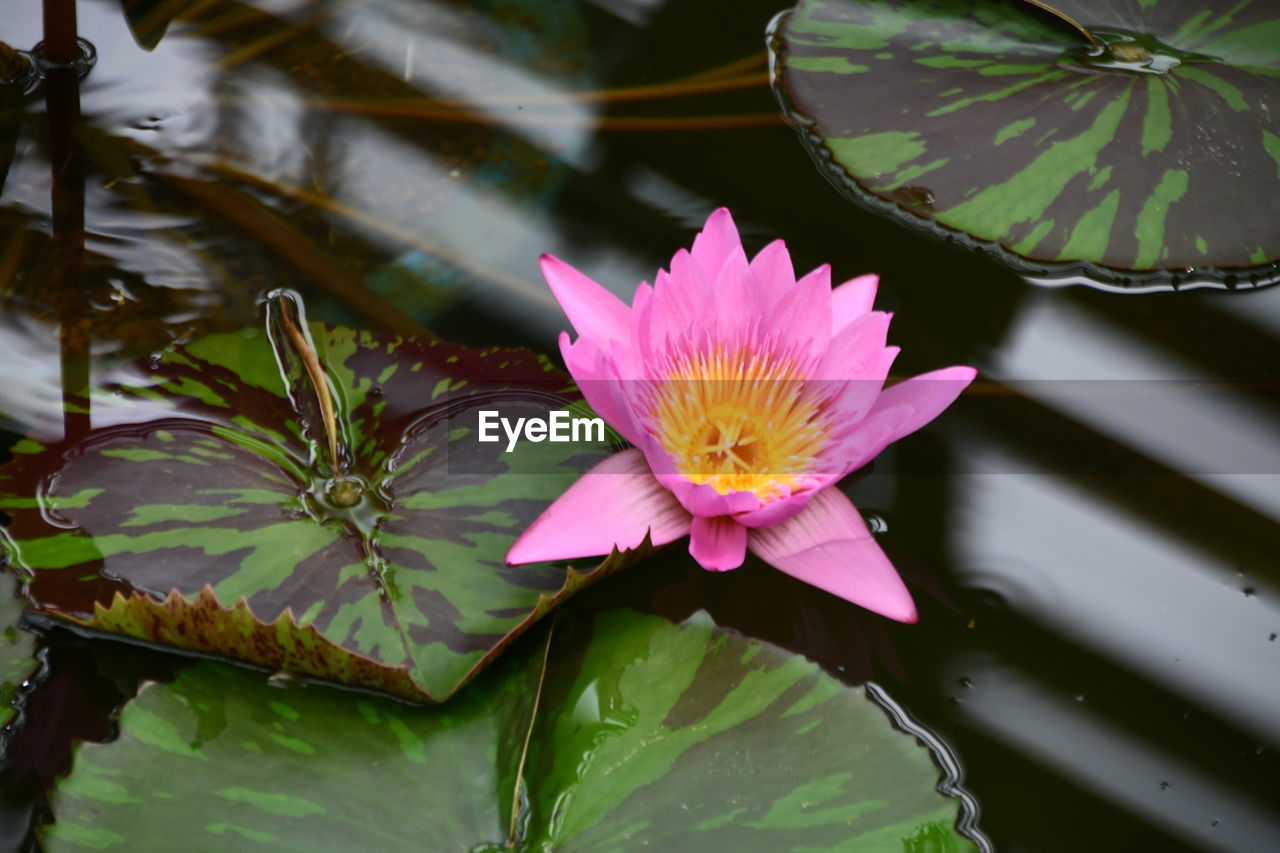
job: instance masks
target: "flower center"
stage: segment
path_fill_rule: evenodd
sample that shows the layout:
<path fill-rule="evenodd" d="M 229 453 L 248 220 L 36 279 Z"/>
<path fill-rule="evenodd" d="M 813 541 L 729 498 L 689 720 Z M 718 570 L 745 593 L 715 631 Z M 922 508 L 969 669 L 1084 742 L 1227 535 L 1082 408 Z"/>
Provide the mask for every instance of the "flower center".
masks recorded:
<path fill-rule="evenodd" d="M 738 353 L 731 356 L 719 351 L 709 354 L 697 354 L 673 366 L 666 379 L 652 383 L 648 409 L 656 438 L 672 457 L 679 472 L 693 483 L 711 485 L 719 494 L 745 490 L 768 502 L 793 492 L 818 470 L 819 453 L 827 441 L 824 400 L 787 364 L 767 357 Z"/>

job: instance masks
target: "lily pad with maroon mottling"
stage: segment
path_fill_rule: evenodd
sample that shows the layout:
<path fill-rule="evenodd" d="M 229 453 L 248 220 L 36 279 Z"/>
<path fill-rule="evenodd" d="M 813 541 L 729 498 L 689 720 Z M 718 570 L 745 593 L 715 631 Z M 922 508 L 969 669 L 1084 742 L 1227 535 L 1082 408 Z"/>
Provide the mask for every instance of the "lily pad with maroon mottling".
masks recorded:
<path fill-rule="evenodd" d="M 1265 0 L 1056 0 L 1051 4 L 1090 31 L 1098 47 L 1062 21 L 1021 0 L 802 0 L 774 29 L 777 90 L 822 164 L 855 199 L 928 231 L 990 250 L 1022 272 L 1083 273 L 1105 282 L 1270 281 L 1280 272 L 1280 9 Z"/>
<path fill-rule="evenodd" d="M 476 441 L 476 409 L 542 410 L 575 398 L 567 377 L 527 350 L 470 350 L 433 340 L 383 337 L 372 333 L 314 325 L 310 332 L 337 402 L 342 473 L 334 477 L 312 387 L 292 356 L 261 329 L 213 336 L 167 354 L 146 379 L 108 389 L 94 409 L 117 422 L 67 446 L 19 442 L 14 461 L 0 469 L 0 501 L 14 517 L 3 538 L 13 564 L 27 579 L 26 593 L 36 610 L 80 625 L 242 661 L 384 690 L 415 700 L 444 700 L 537 618 L 586 583 L 620 567 L 624 557 L 591 562 L 580 572 L 562 565 L 505 566 L 506 549 L 534 517 L 609 448 L 597 444 L 524 444 L 507 454 L 505 444 Z"/>
<path fill-rule="evenodd" d="M 626 853 L 632 851 L 970 853 L 979 849 L 972 802 L 951 772 L 942 780 L 930 753 L 912 735 L 918 732 L 877 688 L 845 686 L 800 657 L 716 627 L 703 613 L 675 626 L 653 615 L 616 610 L 557 617 L 551 637 L 529 637 L 465 692 L 441 707 L 424 708 L 323 688 L 277 690 L 252 674 L 206 661 L 182 672 L 172 684 L 149 684 L 122 711 L 115 743 L 80 745 L 71 771 L 50 796 L 53 822 L 42 828 L 44 850 L 173 850 L 175 837 L 192 850 L 333 851 L 420 851 Z"/>

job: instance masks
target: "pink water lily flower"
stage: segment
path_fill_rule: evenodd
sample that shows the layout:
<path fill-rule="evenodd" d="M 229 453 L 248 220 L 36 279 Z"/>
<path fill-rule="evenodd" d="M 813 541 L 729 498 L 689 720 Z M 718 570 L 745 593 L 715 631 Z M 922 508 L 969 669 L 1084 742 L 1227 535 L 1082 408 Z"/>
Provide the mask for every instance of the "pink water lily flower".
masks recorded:
<path fill-rule="evenodd" d="M 705 569 L 723 571 L 741 566 L 748 548 L 778 570 L 903 623 L 918 618 L 911 596 L 849 499 L 834 484 L 875 457 L 887 444 L 922 427 L 950 405 L 976 375 L 971 367 L 949 367 L 884 387 L 897 348 L 885 345 L 891 315 L 871 310 L 878 279 L 869 274 L 832 288 L 825 264 L 797 281 L 785 243 L 776 240 L 748 261 L 729 211 L 721 208 L 710 216 L 690 251 L 680 250 L 655 280 L 638 286 L 631 307 L 572 267 L 549 255 L 541 257 L 542 272 L 579 337 L 573 343 L 565 332 L 559 339 L 565 364 L 593 409 L 634 446 L 599 462 L 564 493 L 517 539 L 506 558 L 510 564 L 597 556 L 640 546 L 647 534 L 655 546 L 690 536 L 689 552 Z"/>

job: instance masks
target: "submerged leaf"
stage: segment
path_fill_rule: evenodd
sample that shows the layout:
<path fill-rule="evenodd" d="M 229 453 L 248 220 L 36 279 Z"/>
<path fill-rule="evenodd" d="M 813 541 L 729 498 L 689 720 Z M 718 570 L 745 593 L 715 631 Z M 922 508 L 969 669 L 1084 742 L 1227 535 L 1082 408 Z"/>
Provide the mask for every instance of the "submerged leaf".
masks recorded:
<path fill-rule="evenodd" d="M 820 161 L 854 198 L 926 230 L 995 252 L 1019 270 L 1058 273 L 1082 270 L 1094 278 L 1125 283 L 1133 270 L 1145 281 L 1172 281 L 1193 274 L 1220 279 L 1250 271 L 1259 282 L 1275 276 L 1280 249 L 1280 22 L 1275 6 L 1260 0 L 1207 0 L 1203 3 L 1055 0 L 1052 7 L 1078 21 L 1105 47 L 1096 49 L 1077 32 L 1022 0 L 802 0 L 774 31 L 778 91 Z"/>
<path fill-rule="evenodd" d="M 974 845 L 954 830 L 960 805 L 937 792 L 938 773 L 927 750 L 891 726 L 885 712 L 859 689 L 844 686 L 797 656 L 714 627 L 704 615 L 678 625 L 627 610 L 560 618 L 549 643 L 525 643 L 494 670 L 443 708 L 420 709 L 326 689 L 275 690 L 250 673 L 206 663 L 182 672 L 173 685 L 151 685 L 122 712 L 117 743 L 80 746 L 72 773 L 53 793 L 54 824 L 45 829 L 46 849 L 164 849 L 180 836 L 191 849 L 225 849 L 253 841 L 255 850 L 424 850 L 475 850 L 578 851 L 685 850 L 775 853 L 782 850 L 864 851 L 971 850 Z M 511 797 L 518 776 L 524 797 Z"/>
<path fill-rule="evenodd" d="M 417 700 L 443 700 L 537 618 L 583 585 L 620 567 L 626 560 L 616 556 L 580 572 L 545 563 L 512 569 L 502 560 L 515 537 L 557 495 L 609 448 L 589 443 L 525 444 L 507 454 L 505 442 L 477 442 L 477 409 L 543 414 L 576 398 L 564 376 L 527 350 L 476 351 L 428 340 L 403 340 L 315 324 L 310 335 L 335 392 L 341 477 L 335 476 L 310 377 L 262 331 L 212 336 L 168 355 L 146 381 L 127 384 L 104 396 L 115 420 L 146 420 L 102 428 L 72 448 L 20 442 L 13 463 L 0 470 L 0 491 L 16 512 L 4 539 L 16 567 L 28 576 L 27 594 L 38 609 L 83 625 L 252 663 L 384 689 Z"/>
<path fill-rule="evenodd" d="M 0 572 L 0 727 L 7 726 L 13 719 L 15 712 L 12 704 L 18 689 L 24 681 L 39 668 L 34 658 L 35 644 L 34 637 L 19 626 L 23 611 L 22 601 L 17 597 L 16 580 L 9 572 Z"/>

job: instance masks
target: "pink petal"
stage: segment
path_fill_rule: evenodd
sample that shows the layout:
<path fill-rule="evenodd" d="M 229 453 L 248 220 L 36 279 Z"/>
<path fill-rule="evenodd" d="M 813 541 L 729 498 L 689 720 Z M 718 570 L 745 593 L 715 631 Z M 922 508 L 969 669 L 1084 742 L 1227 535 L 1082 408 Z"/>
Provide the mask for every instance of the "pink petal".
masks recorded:
<path fill-rule="evenodd" d="M 715 279 L 724 263 L 735 253 L 743 255 L 739 234 L 728 208 L 721 207 L 713 212 L 709 217 L 701 232 L 695 237 L 691 252 L 692 258 L 702 269 L 709 279 Z"/>
<path fill-rule="evenodd" d="M 776 350 L 787 354 L 801 362 L 800 370 L 812 370 L 828 349 L 831 341 L 831 314 L 830 267 L 824 264 L 801 278 L 793 289 L 776 291 L 763 326 L 773 332 Z"/>
<path fill-rule="evenodd" d="M 752 510 L 734 515 L 734 520 L 741 525 L 748 528 L 764 527 L 774 525 L 786 520 L 802 511 L 805 503 L 813 489 L 806 485 L 803 491 L 799 491 L 785 498 L 778 499 Z"/>
<path fill-rule="evenodd" d="M 871 312 L 860 317 L 844 327 L 833 336 L 829 348 L 815 374 L 816 378 L 826 380 L 847 380 L 867 378 L 885 350 L 891 315 L 884 312 Z"/>
<path fill-rule="evenodd" d="M 641 431 L 635 422 L 628 402 L 623 395 L 626 384 L 619 380 L 607 357 L 602 354 L 594 342 L 586 338 L 580 338 L 571 344 L 568 332 L 562 332 L 560 338 L 560 348 L 566 368 L 574 379 L 585 400 L 600 417 L 633 445 L 638 442 Z"/>
<path fill-rule="evenodd" d="M 832 294 L 832 324 L 833 334 L 838 332 L 850 323 L 871 311 L 878 286 L 878 275 L 868 274 L 850 280 L 833 289 Z"/>
<path fill-rule="evenodd" d="M 776 568 L 805 582 L 878 613 L 901 622 L 916 622 L 918 615 L 910 595 L 898 574 L 873 538 L 857 511 L 843 493 L 832 487 L 814 495 L 799 514 L 779 524 L 750 531 L 750 549 Z"/>
<path fill-rule="evenodd" d="M 652 366 L 680 359 L 688 354 L 688 349 L 704 337 L 708 329 L 714 329 L 715 308 L 712 282 L 686 250 L 681 249 L 672 259 L 670 273 L 660 270 L 655 278 L 653 293 L 646 307 L 645 323 L 637 328 L 637 340 L 648 354 Z"/>
<path fill-rule="evenodd" d="M 543 255 L 539 261 L 544 277 L 572 325 L 581 337 L 591 339 L 607 353 L 615 342 L 628 340 L 630 325 L 629 309 L 619 298 L 569 265 L 550 255 Z"/>
<path fill-rule="evenodd" d="M 766 246 L 750 261 L 750 268 L 758 292 L 762 294 L 772 294 L 778 291 L 789 290 L 795 283 L 794 268 L 784 242 L 779 238 Z"/>
<path fill-rule="evenodd" d="M 548 560 L 558 560 L 607 555 L 615 548 L 625 550 L 636 548 L 643 542 L 647 532 L 654 546 L 666 544 L 690 533 L 690 518 L 673 496 L 652 477 L 642 452 L 633 448 L 607 457 L 582 476 L 533 522 L 511 547 L 505 562 L 512 565 Z"/>
<path fill-rule="evenodd" d="M 863 376 L 845 381 L 841 387 L 835 389 L 830 406 L 832 413 L 833 435 L 839 438 L 856 429 L 858 424 L 865 419 L 881 393 L 884 382 L 899 351 L 899 347 L 889 347 L 879 351 L 870 362 L 862 366 Z M 825 449 L 821 454 L 824 459 L 834 458 Z M 838 443 L 827 448 L 840 447 Z"/>
<path fill-rule="evenodd" d="M 744 562 L 747 544 L 747 529 L 725 516 L 711 518 L 694 517 L 691 524 L 689 552 L 704 569 L 712 571 L 727 571 L 738 567 Z"/>
<path fill-rule="evenodd" d="M 713 313 L 715 333 L 713 341 L 729 351 L 735 351 L 748 345 L 751 339 L 753 327 L 759 322 L 762 308 L 745 254 L 740 249 L 731 253 L 721 267 L 713 283 L 716 305 Z"/>
<path fill-rule="evenodd" d="M 905 380 L 882 391 L 866 417 L 840 444 L 836 458 L 847 460 L 846 473 L 856 470 L 880 452 L 885 446 L 925 426 L 950 405 L 974 379 L 977 370 L 966 366 L 954 366 L 934 371 Z"/>
<path fill-rule="evenodd" d="M 677 470 L 671 457 L 651 434 L 646 433 L 637 444 L 644 454 L 654 477 L 673 494 L 690 515 L 706 517 L 741 514 L 759 508 L 763 503 L 754 493 L 743 491 L 720 493 L 709 484 L 695 484 Z"/>

